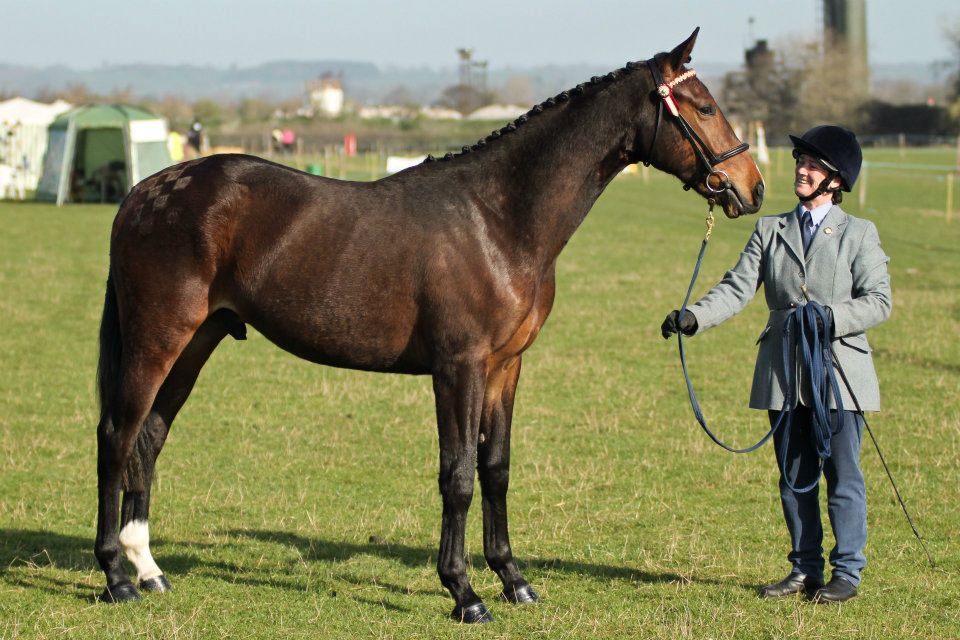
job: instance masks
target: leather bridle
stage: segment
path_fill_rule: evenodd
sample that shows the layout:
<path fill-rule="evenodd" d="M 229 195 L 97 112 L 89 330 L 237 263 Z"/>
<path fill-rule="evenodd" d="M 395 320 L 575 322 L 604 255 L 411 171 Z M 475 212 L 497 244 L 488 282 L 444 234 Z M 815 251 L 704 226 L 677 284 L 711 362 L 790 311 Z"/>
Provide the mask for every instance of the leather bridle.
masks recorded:
<path fill-rule="evenodd" d="M 695 77 L 696 72 L 691 69 L 679 75 L 669 82 L 665 82 L 654 59 L 649 59 L 646 63 L 652 75 L 658 100 L 654 132 L 644 164 L 649 166 L 658 134 L 663 111 L 665 105 L 677 123 L 684 138 L 689 142 L 705 171 L 703 178 L 706 189 L 711 194 L 719 194 L 733 187 L 726 172 L 715 168 L 721 163 L 749 149 L 748 143 L 742 143 L 718 155 L 714 154 L 710 148 L 692 128 L 680 112 L 673 94 L 673 88 L 689 78 Z M 715 176 L 718 180 L 718 187 L 711 185 L 710 179 Z M 693 182 L 687 182 L 683 189 L 688 190 L 693 187 Z"/>

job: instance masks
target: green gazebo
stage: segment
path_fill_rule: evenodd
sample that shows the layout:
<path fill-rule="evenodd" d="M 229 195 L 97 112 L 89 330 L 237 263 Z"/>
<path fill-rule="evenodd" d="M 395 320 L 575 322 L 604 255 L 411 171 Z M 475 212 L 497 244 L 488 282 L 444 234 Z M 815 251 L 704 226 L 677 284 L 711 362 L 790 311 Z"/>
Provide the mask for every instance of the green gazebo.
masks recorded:
<path fill-rule="evenodd" d="M 36 193 L 37 200 L 55 201 L 59 206 L 66 202 L 118 202 L 142 179 L 172 164 L 167 144 L 168 128 L 164 119 L 147 111 L 127 105 L 81 106 L 62 114 L 49 125 L 49 141 L 42 174 Z"/>

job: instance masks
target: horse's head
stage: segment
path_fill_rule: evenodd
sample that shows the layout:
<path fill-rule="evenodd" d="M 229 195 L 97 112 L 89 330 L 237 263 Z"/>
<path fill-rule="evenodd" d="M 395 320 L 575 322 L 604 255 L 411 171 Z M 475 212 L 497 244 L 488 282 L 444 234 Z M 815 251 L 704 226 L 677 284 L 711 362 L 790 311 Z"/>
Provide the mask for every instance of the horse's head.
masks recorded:
<path fill-rule="evenodd" d="M 758 211 L 763 201 L 764 183 L 758 167 L 730 126 L 710 93 L 693 71 L 683 66 L 691 60 L 691 54 L 699 29 L 697 28 L 688 39 L 668 53 L 658 54 L 647 63 L 652 84 L 649 103 L 653 108 L 643 110 L 646 115 L 637 134 L 637 148 L 646 151 L 645 161 L 678 177 L 685 185 L 720 205 L 728 217 L 733 218 Z"/>

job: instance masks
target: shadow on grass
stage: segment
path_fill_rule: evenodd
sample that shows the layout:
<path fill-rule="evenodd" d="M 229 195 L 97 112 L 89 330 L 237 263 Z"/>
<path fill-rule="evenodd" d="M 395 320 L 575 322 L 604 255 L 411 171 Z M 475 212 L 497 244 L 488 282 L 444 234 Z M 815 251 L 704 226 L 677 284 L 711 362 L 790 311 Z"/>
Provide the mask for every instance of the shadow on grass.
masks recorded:
<path fill-rule="evenodd" d="M 54 576 L 53 571 L 75 571 L 88 572 L 99 569 L 93 555 L 93 540 L 51 531 L 15 529 L 0 529 L 0 582 L 14 587 L 43 591 L 57 595 L 72 595 L 84 601 L 93 601 L 99 591 L 83 583 Z"/>
<path fill-rule="evenodd" d="M 105 583 L 92 585 L 84 582 L 58 577 L 54 572 L 73 572 L 92 573 L 102 580 L 103 575 L 93 553 L 94 539 L 50 531 L 18 529 L 0 529 L 0 583 L 26 589 L 43 591 L 58 596 L 69 595 L 90 603 L 97 601 Z M 176 565 L 179 571 L 186 572 L 203 563 L 189 556 L 166 556 L 165 560 L 172 566 Z M 155 543 L 151 546 L 163 546 L 163 542 Z M 190 542 L 190 546 L 198 546 Z"/>
<path fill-rule="evenodd" d="M 15 587 L 42 591 L 59 596 L 70 595 L 86 602 L 95 602 L 103 587 L 65 578 L 53 572 L 69 571 L 89 573 L 102 577 L 93 553 L 93 539 L 49 531 L 14 529 L 0 529 L 0 582 Z M 412 568 L 433 568 L 436 561 L 436 549 L 383 542 L 360 544 L 305 537 L 290 532 L 245 529 L 226 531 L 226 535 L 296 548 L 304 560 L 333 563 L 342 562 L 361 555 L 382 557 Z M 242 543 L 213 543 L 170 540 L 154 542 L 153 547 L 166 549 L 157 559 L 171 578 L 193 572 L 202 576 L 227 582 L 299 591 L 304 591 L 303 580 L 291 574 L 277 573 L 277 568 L 263 569 L 262 575 L 251 574 L 251 567 L 240 567 L 232 563 L 200 558 L 194 553 L 170 554 L 169 549 L 213 548 Z M 731 585 L 736 582 L 669 573 L 653 573 L 626 566 L 601 564 L 552 558 L 534 558 L 520 562 L 521 569 L 558 572 L 601 580 L 653 584 L 665 583 Z M 378 587 L 396 595 L 410 595 L 409 589 L 397 584 L 378 582 Z M 486 567 L 482 554 L 474 554 L 470 559 L 475 567 Z M 365 603 L 391 608 L 396 606 L 382 601 Z M 758 585 L 739 583 L 740 588 L 754 591 Z M 356 583 L 356 578 L 343 574 L 339 579 Z M 430 594 L 447 595 L 439 586 Z"/>
<path fill-rule="evenodd" d="M 0 529 L 0 577 L 11 569 L 21 566 L 32 567 L 54 567 L 67 570 L 86 571 L 97 567 L 93 552 L 93 539 L 63 534 L 53 531 L 18 529 Z"/>
<path fill-rule="evenodd" d="M 295 547 L 305 560 L 331 562 L 342 562 L 359 555 L 377 556 L 395 561 L 412 568 L 433 567 L 436 561 L 436 549 L 396 544 L 387 542 L 359 544 L 310 538 L 287 532 L 258 530 L 232 530 L 225 533 L 232 536 L 245 537 L 265 542 Z M 693 577 L 670 573 L 653 573 L 626 566 L 600 564 L 551 558 L 534 558 L 519 561 L 521 569 L 545 570 L 584 576 L 599 580 L 636 582 L 651 584 L 663 583 L 731 585 L 736 583 L 726 580 Z M 475 567 L 486 567 L 486 562 L 481 554 L 474 554 L 470 559 Z M 740 583 L 741 588 L 755 590 L 757 585 Z M 406 590 L 393 587 L 399 592 Z"/>

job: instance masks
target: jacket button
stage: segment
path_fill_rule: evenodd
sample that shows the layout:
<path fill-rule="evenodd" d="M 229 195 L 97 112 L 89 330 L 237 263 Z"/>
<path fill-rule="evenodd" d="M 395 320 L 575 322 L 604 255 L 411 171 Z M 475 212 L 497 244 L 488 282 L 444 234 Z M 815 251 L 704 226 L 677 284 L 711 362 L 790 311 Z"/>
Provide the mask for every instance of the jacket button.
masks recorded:
<path fill-rule="evenodd" d="M 797 304 L 795 302 L 791 302 L 790 305 L 791 308 L 796 308 Z"/>

